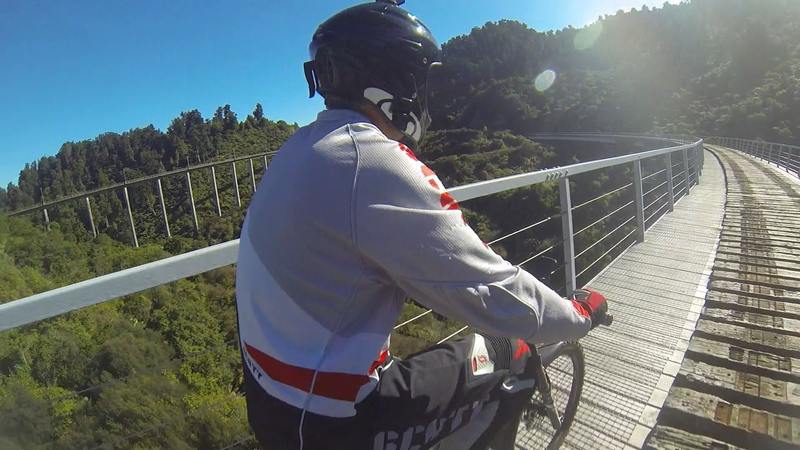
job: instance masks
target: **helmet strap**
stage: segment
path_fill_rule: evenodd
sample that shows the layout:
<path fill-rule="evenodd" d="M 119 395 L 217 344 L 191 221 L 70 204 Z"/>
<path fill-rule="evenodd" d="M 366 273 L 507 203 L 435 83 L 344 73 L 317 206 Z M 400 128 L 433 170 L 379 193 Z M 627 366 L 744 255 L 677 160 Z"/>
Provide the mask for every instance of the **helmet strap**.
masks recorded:
<path fill-rule="evenodd" d="M 308 84 L 309 94 L 309 98 L 314 97 L 318 87 L 318 80 L 316 76 L 315 64 L 314 61 L 305 62 L 303 66 L 306 79 Z"/>

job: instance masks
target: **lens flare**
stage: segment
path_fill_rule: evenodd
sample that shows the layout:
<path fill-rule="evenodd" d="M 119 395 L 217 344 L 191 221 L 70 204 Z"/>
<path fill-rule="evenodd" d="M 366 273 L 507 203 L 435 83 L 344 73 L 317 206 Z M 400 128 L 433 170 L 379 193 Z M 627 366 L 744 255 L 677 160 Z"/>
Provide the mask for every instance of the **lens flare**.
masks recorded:
<path fill-rule="evenodd" d="M 585 50 L 593 46 L 601 35 L 603 31 L 603 25 L 601 21 L 598 21 L 578 31 L 574 38 L 574 45 L 577 50 Z"/>
<path fill-rule="evenodd" d="M 550 69 L 547 69 L 541 73 L 535 78 L 534 82 L 534 86 L 537 91 L 543 92 L 550 88 L 554 83 L 556 79 L 556 72 Z"/>

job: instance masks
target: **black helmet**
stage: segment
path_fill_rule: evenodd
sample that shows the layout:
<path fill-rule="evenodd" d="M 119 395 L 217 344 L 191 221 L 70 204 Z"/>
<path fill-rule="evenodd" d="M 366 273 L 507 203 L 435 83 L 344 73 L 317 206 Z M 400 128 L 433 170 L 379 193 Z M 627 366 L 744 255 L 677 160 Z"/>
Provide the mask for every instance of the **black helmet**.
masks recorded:
<path fill-rule="evenodd" d="M 404 142 L 414 148 L 430 124 L 427 101 L 428 93 L 428 77 L 430 69 L 441 62 L 439 46 L 429 29 L 417 18 L 398 6 L 404 1 L 378 0 L 377 2 L 358 5 L 341 11 L 320 25 L 314 34 L 309 48 L 311 60 L 304 65 L 310 97 L 316 92 L 325 97 L 328 104 L 339 102 L 352 103 L 365 99 L 376 105 L 382 112 L 405 136 Z"/>

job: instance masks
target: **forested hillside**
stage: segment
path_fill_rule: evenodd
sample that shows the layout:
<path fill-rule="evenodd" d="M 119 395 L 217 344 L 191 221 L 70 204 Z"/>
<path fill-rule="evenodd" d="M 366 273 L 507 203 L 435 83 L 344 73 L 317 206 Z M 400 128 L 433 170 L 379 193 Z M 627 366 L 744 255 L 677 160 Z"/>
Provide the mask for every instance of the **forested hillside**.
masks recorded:
<path fill-rule="evenodd" d="M 630 131 L 754 137 L 800 144 L 800 2 L 793 0 L 695 0 L 690 3 L 605 16 L 589 27 L 541 33 L 516 22 L 488 23 L 444 44 L 445 68 L 432 98 L 434 125 L 417 154 L 450 186 L 606 156 L 650 145 L 633 141 L 627 149 L 596 145 L 553 149 L 525 136 L 540 131 Z M 0 335 L 0 448 L 92 448 L 104 443 L 113 448 L 222 448 L 247 435 L 237 347 L 232 268 L 225 268 Z M 118 192 L 92 198 L 100 236 L 93 238 L 81 204 L 51 208 L 51 231 L 44 230 L 40 216 L 0 219 L 0 303 L 236 237 L 246 208 L 233 205 L 230 169 L 218 169 L 224 214 L 218 218 L 210 200 L 210 174 L 192 173 L 201 229 L 193 229 L 183 180 L 164 181 L 174 238 L 167 239 L 161 229 L 159 204 L 151 185 L 130 189 L 142 248 L 132 249 L 122 200 Z M 64 144 L 56 154 L 22 168 L 18 182 L 0 190 L 0 211 L 8 211 L 138 177 L 219 159 L 276 150 L 298 127 L 265 118 L 260 105 L 242 121 L 225 105 L 207 119 L 197 111 L 182 112 L 165 131 L 150 127 Z M 470 202 L 464 205 L 466 218 L 486 241 L 558 213 L 558 188 L 550 183 Z M 515 263 L 550 245 L 558 259 L 560 224 L 554 219 L 531 233 L 523 233 L 492 247 Z M 395 334 L 392 349 L 404 355 L 456 330 L 459 325 L 432 314 Z M 585 201 L 592 192 L 605 192 L 629 182 L 630 172 L 621 169 L 574 182 L 574 204 Z M 611 196 L 575 213 L 576 229 L 627 200 L 623 196 Z M 558 288 L 564 283 L 549 261 L 537 260 L 525 267 Z M 578 236 L 578 250 L 620 223 L 609 221 Z M 245 206 L 252 192 L 245 174 L 239 181 Z M 582 265 L 599 257 L 605 248 L 598 246 L 582 256 Z M 423 310 L 410 303 L 402 315 L 407 319 Z"/>
<path fill-rule="evenodd" d="M 720 135 L 767 139 L 790 143 L 800 143 L 800 123 L 795 119 L 800 111 L 800 2 L 789 0 L 695 0 L 687 4 L 675 5 L 665 4 L 662 9 L 641 9 L 602 18 L 589 27 L 541 33 L 515 22 L 490 23 L 443 45 L 446 74 L 443 88 L 433 102 L 435 127 L 503 128 L 519 133 L 538 131 L 657 131 L 702 135 Z M 536 77 L 548 70 L 555 71 L 556 78 L 551 88 L 541 92 L 542 79 L 537 89 Z"/>

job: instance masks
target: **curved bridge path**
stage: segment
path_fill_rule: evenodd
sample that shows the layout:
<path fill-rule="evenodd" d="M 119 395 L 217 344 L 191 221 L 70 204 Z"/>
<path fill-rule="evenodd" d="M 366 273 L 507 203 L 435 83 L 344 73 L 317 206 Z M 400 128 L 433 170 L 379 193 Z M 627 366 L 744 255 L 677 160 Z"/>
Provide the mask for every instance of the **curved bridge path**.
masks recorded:
<path fill-rule="evenodd" d="M 633 245 L 589 284 L 610 297 L 610 312 L 616 317 L 612 327 L 599 327 L 583 340 L 587 366 L 583 393 L 576 420 L 568 436 L 565 447 L 577 449 L 620 449 L 641 448 L 653 428 L 681 366 L 702 309 L 722 226 L 725 201 L 725 186 L 724 173 L 718 160 L 706 150 L 704 171 L 697 186 L 677 203 L 673 212 L 665 215 L 648 230 L 645 242 Z M 534 434 L 521 432 L 516 445 L 521 449 L 545 448 Z"/>
<path fill-rule="evenodd" d="M 729 149 L 706 145 L 720 158 L 727 180 L 727 202 L 719 246 L 701 315 L 682 364 L 659 417 L 657 424 L 645 447 L 673 449 L 800 449 L 800 180 L 757 159 Z"/>

